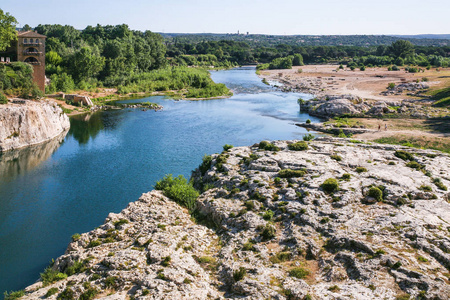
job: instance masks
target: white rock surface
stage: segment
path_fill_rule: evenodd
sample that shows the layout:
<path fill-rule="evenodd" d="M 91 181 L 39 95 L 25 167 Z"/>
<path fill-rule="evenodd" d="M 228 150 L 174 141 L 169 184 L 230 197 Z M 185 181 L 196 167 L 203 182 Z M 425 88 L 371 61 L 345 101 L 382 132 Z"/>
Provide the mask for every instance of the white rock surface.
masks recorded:
<path fill-rule="evenodd" d="M 8 150 L 20 148 L 44 142 L 56 137 L 65 132 L 70 128 L 70 124 L 68 116 L 64 114 L 61 108 L 57 106 L 55 102 L 51 101 L 45 101 L 17 100 L 6 104 L 0 105 L 0 152 Z"/>
<path fill-rule="evenodd" d="M 207 189 L 197 200 L 197 218 L 209 226 L 194 224 L 188 212 L 158 191 L 147 193 L 118 214 L 110 214 L 102 226 L 81 236 L 70 244 L 65 254 L 56 260 L 52 270 L 67 273 L 69 277 L 44 287 L 40 282 L 26 289 L 27 293 L 22 299 L 40 299 L 53 287 L 57 291 L 47 299 L 55 299 L 65 291 L 73 293 L 74 299 L 85 299 L 89 289 L 97 291 L 96 299 L 359 299 L 393 299 L 408 294 L 415 299 L 450 299 L 450 237 L 450 156 L 439 152 L 387 145 L 355 144 L 343 139 L 320 138 L 309 143 L 309 150 L 291 151 L 288 145 L 296 141 L 275 141 L 269 151 L 258 149 L 258 145 L 235 148 L 213 157 L 212 163 L 193 173 L 194 185 L 200 189 Z M 338 179 L 339 189 L 331 193 L 325 192 L 321 184 L 328 178 Z M 382 191 L 382 198 L 376 200 L 368 194 L 372 186 Z M 299 177 L 281 178 L 285 169 L 299 171 Z M 398 150 L 411 152 L 413 162 L 398 157 Z M 84 268 L 69 272 L 77 260 Z M 420 171 L 411 167 L 421 165 Z"/>

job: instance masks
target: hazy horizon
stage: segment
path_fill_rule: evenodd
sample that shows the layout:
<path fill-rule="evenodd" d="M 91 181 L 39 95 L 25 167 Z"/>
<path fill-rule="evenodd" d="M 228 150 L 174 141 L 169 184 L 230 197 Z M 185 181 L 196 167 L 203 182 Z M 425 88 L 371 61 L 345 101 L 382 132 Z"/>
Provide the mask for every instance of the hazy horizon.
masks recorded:
<path fill-rule="evenodd" d="M 154 32 L 169 33 L 203 34 L 210 33 L 220 34 L 243 33 L 273 35 L 402 35 L 447 34 L 450 27 L 450 19 L 446 18 L 430 17 L 442 15 L 443 11 L 450 11 L 450 2 L 442 0 L 424 2 L 417 0 L 402 0 L 396 1 L 380 0 L 375 4 L 371 1 L 360 1 L 342 0 L 338 2 L 330 0 L 319 0 L 313 3 L 299 3 L 299 1 L 281 0 L 274 5 L 273 1 L 261 0 L 257 2 L 232 0 L 226 1 L 208 0 L 187 1 L 175 0 L 136 0 L 123 5 L 124 1 L 114 0 L 107 1 L 103 0 L 94 1 L 80 0 L 76 2 L 70 1 L 43 0 L 39 1 L 21 0 L 3 0 L 0 8 L 16 17 L 20 28 L 26 24 L 35 27 L 40 24 L 55 24 L 70 25 L 81 30 L 89 26 L 127 24 L 133 30 L 150 30 Z"/>

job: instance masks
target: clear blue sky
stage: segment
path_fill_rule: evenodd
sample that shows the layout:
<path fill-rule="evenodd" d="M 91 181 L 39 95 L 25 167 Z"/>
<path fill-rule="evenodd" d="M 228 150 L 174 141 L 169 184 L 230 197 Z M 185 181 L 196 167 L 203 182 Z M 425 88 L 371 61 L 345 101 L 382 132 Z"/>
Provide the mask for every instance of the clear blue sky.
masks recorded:
<path fill-rule="evenodd" d="M 251 0 L 191 0 L 58 0 L 1 0 L 0 8 L 16 17 L 21 26 L 28 24 L 33 27 L 39 24 L 67 24 L 83 30 L 87 25 L 113 25 L 127 23 L 132 29 L 162 32 L 211 33 L 226 33 L 243 32 L 273 34 L 408 34 L 435 33 L 450 33 L 450 0 L 376 0 L 372 1 L 362 0 Z"/>

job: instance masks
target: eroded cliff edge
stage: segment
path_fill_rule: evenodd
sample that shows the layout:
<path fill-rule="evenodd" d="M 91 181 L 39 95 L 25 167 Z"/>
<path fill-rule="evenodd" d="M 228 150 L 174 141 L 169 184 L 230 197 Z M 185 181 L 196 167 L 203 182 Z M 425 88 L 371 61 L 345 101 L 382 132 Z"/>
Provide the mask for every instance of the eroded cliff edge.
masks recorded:
<path fill-rule="evenodd" d="M 51 101 L 37 101 L 17 99 L 12 102 L 0 106 L 0 152 L 41 143 L 56 137 L 69 130 L 70 126 L 69 118 L 55 102 Z"/>
<path fill-rule="evenodd" d="M 59 280 L 43 286 L 41 281 L 27 288 L 27 294 L 21 299 L 57 299 L 246 299 L 410 299 L 449 299 L 450 239 L 450 176 L 450 157 L 439 152 L 395 146 L 359 144 L 343 139 L 322 138 L 309 142 L 281 141 L 231 149 L 213 157 L 194 172 L 195 185 L 204 190 L 197 201 L 196 223 L 187 210 L 164 196 L 160 190 L 147 193 L 118 214 L 110 214 L 103 225 L 93 231 L 74 237 L 65 254 L 57 259 L 51 270 Z"/>

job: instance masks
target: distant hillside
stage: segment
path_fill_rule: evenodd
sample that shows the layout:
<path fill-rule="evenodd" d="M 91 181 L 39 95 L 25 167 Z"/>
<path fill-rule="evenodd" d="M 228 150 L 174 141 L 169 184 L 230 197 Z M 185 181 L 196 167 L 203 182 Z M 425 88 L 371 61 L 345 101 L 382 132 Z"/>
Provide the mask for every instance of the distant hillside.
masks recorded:
<path fill-rule="evenodd" d="M 435 39 L 433 40 L 442 39 L 446 39 L 446 40 L 450 39 L 450 34 L 422 34 L 418 35 L 394 35 L 392 36 L 397 37 L 411 39 Z"/>
<path fill-rule="evenodd" d="M 173 33 L 160 33 L 167 41 L 175 40 L 179 42 L 197 43 L 204 41 L 216 41 L 223 40 L 242 41 L 247 43 L 251 46 L 262 46 L 269 47 L 281 44 L 285 44 L 293 46 L 369 46 L 388 45 L 397 40 L 404 39 L 411 41 L 414 45 L 421 46 L 446 46 L 450 45 L 450 35 L 439 35 L 429 38 L 417 36 L 413 37 L 409 37 L 378 35 L 288 35 L 270 35 L 248 34 L 217 34 L 207 33 L 195 34 Z M 431 35 L 423 35 L 426 36 L 433 36 Z"/>

